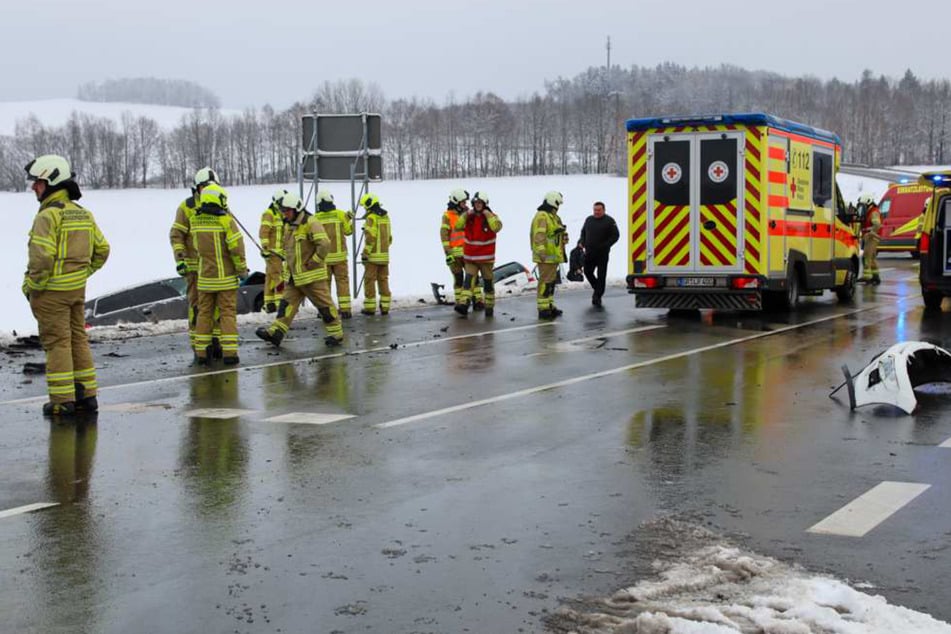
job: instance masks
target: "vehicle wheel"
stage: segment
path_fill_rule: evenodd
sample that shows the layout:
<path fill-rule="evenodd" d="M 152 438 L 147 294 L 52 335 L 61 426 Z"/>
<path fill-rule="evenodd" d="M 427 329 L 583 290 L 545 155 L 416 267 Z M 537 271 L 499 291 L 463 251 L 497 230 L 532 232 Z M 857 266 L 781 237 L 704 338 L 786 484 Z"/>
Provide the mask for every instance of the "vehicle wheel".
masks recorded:
<path fill-rule="evenodd" d="M 940 292 L 930 291 L 923 291 L 922 294 L 926 310 L 939 311 L 941 307 L 944 297 Z"/>
<path fill-rule="evenodd" d="M 858 273 L 856 267 L 853 263 L 847 272 L 845 283 L 841 286 L 836 288 L 835 290 L 838 300 L 843 303 L 847 303 L 853 301 L 856 288 L 856 281 Z"/>
<path fill-rule="evenodd" d="M 789 272 L 787 279 L 787 286 L 785 292 L 781 297 L 782 308 L 786 310 L 794 310 L 799 300 L 800 282 L 798 270 L 793 266 Z"/>
<path fill-rule="evenodd" d="M 255 297 L 253 305 L 253 312 L 257 313 L 262 311 L 264 301 L 262 292 Z"/>

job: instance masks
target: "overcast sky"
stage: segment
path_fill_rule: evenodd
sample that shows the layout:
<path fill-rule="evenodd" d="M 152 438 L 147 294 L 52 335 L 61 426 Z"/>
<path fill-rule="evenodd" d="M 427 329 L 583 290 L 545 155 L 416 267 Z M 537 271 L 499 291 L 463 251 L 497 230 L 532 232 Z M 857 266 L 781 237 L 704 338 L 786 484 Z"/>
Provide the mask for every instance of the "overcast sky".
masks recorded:
<path fill-rule="evenodd" d="M 223 2 L 219 0 L 36 0 L 28 2 L 5 1 L 0 26 L 0 101 L 75 96 L 77 84 L 111 78 L 149 76 L 195 80 L 214 91 L 229 109 L 270 104 L 282 107 L 310 96 L 321 81 L 357 77 L 380 84 L 387 98 L 426 96 L 442 102 L 451 91 L 458 98 L 483 89 L 511 99 L 542 89 L 546 79 L 573 75 L 592 65 L 604 64 L 606 35 L 612 36 L 612 64 L 651 65 L 668 60 L 692 66 L 730 64 L 794 75 L 808 74 L 854 82 L 865 68 L 898 78 L 909 67 L 922 78 L 949 77 L 948 29 L 951 22 L 951 1 L 923 0 L 903 4 L 888 0 L 797 0 L 790 2 L 735 0 L 482 0 L 463 3 L 455 0 L 260 0 Z"/>

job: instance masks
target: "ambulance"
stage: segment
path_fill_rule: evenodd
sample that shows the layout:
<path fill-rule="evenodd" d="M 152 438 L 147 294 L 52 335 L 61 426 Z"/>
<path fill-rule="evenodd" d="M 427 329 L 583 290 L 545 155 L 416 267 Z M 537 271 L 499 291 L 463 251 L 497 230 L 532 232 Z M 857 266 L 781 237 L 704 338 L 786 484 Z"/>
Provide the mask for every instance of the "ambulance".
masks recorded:
<path fill-rule="evenodd" d="M 917 183 L 930 189 L 930 202 L 924 212 L 919 247 L 919 277 L 924 304 L 927 310 L 940 310 L 944 298 L 951 295 L 951 171 L 924 172 Z"/>
<path fill-rule="evenodd" d="M 878 247 L 879 251 L 892 252 L 906 252 L 918 258 L 918 243 L 921 232 L 922 211 L 926 199 L 931 195 L 932 187 L 915 182 L 907 181 L 890 184 L 882 198 L 879 207 L 883 220 L 881 230 L 881 240 Z"/>
<path fill-rule="evenodd" d="M 835 181 L 841 154 L 841 141 L 836 134 L 762 113 L 677 117 L 627 120 L 629 178 L 628 289 L 639 308 L 761 310 L 765 305 L 792 308 L 802 295 L 819 295 L 832 289 L 841 301 L 852 300 L 859 271 L 859 254 L 854 215 L 849 215 Z"/>

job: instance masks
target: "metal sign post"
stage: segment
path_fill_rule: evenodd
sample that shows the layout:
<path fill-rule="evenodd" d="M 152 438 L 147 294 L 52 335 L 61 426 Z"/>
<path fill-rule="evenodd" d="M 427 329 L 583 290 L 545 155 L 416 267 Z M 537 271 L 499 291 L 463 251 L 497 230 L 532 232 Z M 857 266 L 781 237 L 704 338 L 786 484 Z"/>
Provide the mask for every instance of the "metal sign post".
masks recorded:
<path fill-rule="evenodd" d="M 360 198 L 369 191 L 369 183 L 382 181 L 382 120 L 379 114 L 362 113 L 358 114 L 316 114 L 302 116 L 302 137 L 303 153 L 299 169 L 299 184 L 302 199 L 307 202 L 322 182 L 351 182 L 351 213 L 355 221 L 365 219 L 356 217 Z M 352 237 L 353 297 L 358 296 L 363 280 L 357 278 L 358 249 L 362 247 L 362 233 L 359 242 L 355 229 Z M 305 197 L 304 188 L 308 180 L 310 187 Z M 358 181 L 360 185 L 359 195 L 356 190 Z"/>

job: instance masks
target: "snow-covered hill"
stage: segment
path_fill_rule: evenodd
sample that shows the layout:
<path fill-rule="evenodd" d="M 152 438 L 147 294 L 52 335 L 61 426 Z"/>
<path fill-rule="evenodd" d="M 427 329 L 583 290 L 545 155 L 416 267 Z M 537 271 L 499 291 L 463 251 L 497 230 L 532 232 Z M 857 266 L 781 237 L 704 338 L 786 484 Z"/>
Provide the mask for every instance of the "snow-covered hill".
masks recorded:
<path fill-rule="evenodd" d="M 156 121 L 160 127 L 167 130 L 175 127 L 180 123 L 183 116 L 191 112 L 190 108 L 129 103 L 106 103 L 81 101 L 76 99 L 51 99 L 31 101 L 0 101 L 0 135 L 13 135 L 16 122 L 28 118 L 31 114 L 35 115 L 44 126 L 51 127 L 65 124 L 73 112 L 88 114 L 93 116 L 114 119 L 118 124 L 124 112 L 130 112 L 134 117 L 145 116 Z M 223 115 L 240 114 L 233 110 L 220 110 Z"/>

